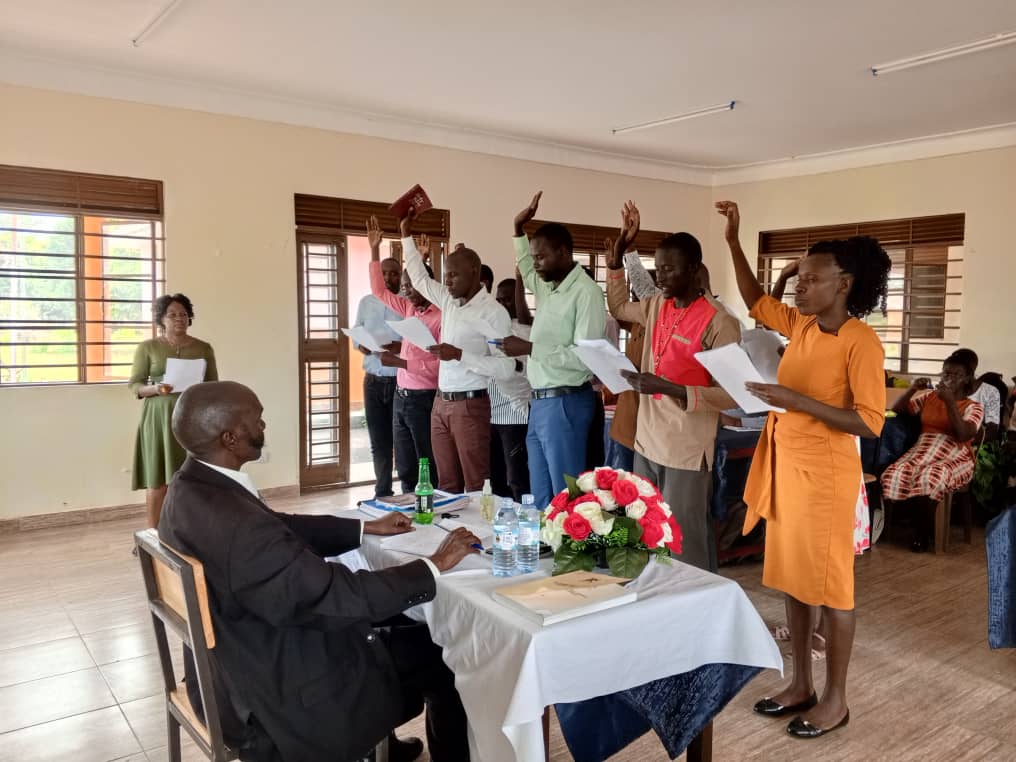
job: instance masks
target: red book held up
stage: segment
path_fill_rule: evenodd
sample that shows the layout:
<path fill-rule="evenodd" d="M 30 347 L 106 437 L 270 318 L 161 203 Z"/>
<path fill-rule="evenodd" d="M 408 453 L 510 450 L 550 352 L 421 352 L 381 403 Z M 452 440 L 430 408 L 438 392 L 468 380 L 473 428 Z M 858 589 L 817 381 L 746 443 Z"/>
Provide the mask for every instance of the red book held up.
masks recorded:
<path fill-rule="evenodd" d="M 424 212 L 432 208 L 433 204 L 421 186 L 417 184 L 392 204 L 389 209 L 397 219 L 403 219 L 412 207 L 417 217 Z"/>

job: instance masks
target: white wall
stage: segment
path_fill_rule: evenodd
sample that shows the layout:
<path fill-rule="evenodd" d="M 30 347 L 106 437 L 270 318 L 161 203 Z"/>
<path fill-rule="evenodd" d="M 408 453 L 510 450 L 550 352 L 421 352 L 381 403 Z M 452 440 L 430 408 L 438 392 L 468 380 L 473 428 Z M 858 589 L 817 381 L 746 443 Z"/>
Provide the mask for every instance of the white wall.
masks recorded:
<path fill-rule="evenodd" d="M 165 183 L 168 291 L 185 291 L 194 301 L 197 313 L 194 334 L 214 344 L 222 377 L 240 380 L 255 389 L 265 406 L 271 462 L 249 467 L 260 488 L 298 483 L 297 326 L 293 194 L 297 192 L 381 201 L 392 200 L 417 181 L 424 185 L 437 205 L 451 209 L 452 237 L 475 248 L 501 278 L 511 274 L 511 220 L 537 189 L 545 190 L 540 217 L 571 222 L 616 225 L 624 198 L 638 200 L 646 229 L 685 228 L 706 240 L 709 189 L 228 117 L 0 85 L 0 163 L 160 179 Z M 0 388 L 0 519 L 140 501 L 141 494 L 129 492 L 134 433 L 141 406 L 121 386 Z"/>
<path fill-rule="evenodd" d="M 750 258 L 757 252 L 758 231 L 803 226 L 824 225 L 963 212 L 966 216 L 963 274 L 963 302 L 959 343 L 974 349 L 980 356 L 979 372 L 1002 371 L 1006 378 L 1016 372 L 1016 308 L 1012 299 L 1016 273 L 1016 259 L 1013 255 L 1013 221 L 1016 216 L 1016 147 L 809 176 L 718 187 L 713 189 L 713 199 L 738 201 L 742 219 L 742 243 Z M 711 265 L 713 287 L 733 304 L 739 300 L 723 236 L 724 219 L 712 212 L 707 260 Z"/>

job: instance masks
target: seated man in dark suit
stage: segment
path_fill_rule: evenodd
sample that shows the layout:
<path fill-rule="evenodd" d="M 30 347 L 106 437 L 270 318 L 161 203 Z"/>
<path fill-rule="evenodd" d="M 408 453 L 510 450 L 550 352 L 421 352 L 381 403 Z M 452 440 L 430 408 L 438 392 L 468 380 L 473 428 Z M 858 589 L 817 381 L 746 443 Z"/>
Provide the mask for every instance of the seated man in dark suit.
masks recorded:
<path fill-rule="evenodd" d="M 250 477 L 239 469 L 259 457 L 264 444 L 263 408 L 252 390 L 231 381 L 197 384 L 183 393 L 173 414 L 172 429 L 189 456 L 169 487 L 158 530 L 161 541 L 203 562 L 216 638 L 212 659 L 217 693 L 229 698 L 219 706 L 232 707 L 236 716 L 224 719 L 224 729 L 240 729 L 241 759 L 262 762 L 346 762 L 362 757 L 406 718 L 404 708 L 426 699 L 428 744 L 432 760 L 458 762 L 469 759 L 465 714 L 450 673 L 424 627 L 396 627 L 378 632 L 374 626 L 436 596 L 436 576 L 458 564 L 479 540 L 465 529 L 453 531 L 432 557 L 376 572 L 356 572 L 322 559 L 359 547 L 363 533 L 394 534 L 412 530 L 408 518 L 395 514 L 369 522 L 325 516 L 276 514 L 261 501 Z"/>

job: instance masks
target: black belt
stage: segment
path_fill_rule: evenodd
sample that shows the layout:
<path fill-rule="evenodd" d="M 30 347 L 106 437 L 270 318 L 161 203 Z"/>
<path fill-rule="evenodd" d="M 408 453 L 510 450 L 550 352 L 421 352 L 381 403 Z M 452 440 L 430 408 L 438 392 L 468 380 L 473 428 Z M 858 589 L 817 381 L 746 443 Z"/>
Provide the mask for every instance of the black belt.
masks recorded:
<path fill-rule="evenodd" d="M 401 387 L 397 387 L 396 394 L 402 397 L 419 396 L 426 395 L 433 396 L 437 390 L 431 389 L 406 389 Z"/>
<path fill-rule="evenodd" d="M 540 399 L 564 396 L 583 391 L 592 389 L 591 383 L 587 382 L 579 386 L 565 386 L 537 389 L 533 389 L 531 393 L 532 399 Z"/>
<path fill-rule="evenodd" d="M 387 384 L 394 384 L 397 380 L 397 376 L 380 376 L 375 374 L 367 373 L 365 376 L 366 380 L 370 382 L 379 382 Z"/>
<path fill-rule="evenodd" d="M 477 398 L 485 398 L 489 395 L 486 389 L 473 390 L 458 392 L 440 392 L 441 399 L 444 401 L 460 401 Z"/>

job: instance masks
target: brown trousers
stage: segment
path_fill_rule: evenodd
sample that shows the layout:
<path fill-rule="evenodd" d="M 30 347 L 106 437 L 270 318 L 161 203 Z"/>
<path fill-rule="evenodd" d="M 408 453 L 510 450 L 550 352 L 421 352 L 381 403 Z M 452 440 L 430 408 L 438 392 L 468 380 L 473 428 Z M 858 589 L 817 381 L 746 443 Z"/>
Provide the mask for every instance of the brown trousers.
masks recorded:
<path fill-rule="evenodd" d="M 484 480 L 490 477 L 490 401 L 485 397 L 450 402 L 442 400 L 439 395 L 434 402 L 431 419 L 431 444 L 440 480 L 439 489 L 455 494 L 482 489 Z"/>

